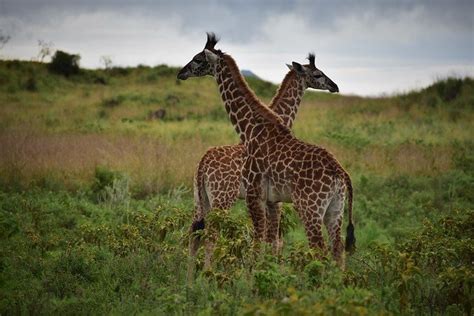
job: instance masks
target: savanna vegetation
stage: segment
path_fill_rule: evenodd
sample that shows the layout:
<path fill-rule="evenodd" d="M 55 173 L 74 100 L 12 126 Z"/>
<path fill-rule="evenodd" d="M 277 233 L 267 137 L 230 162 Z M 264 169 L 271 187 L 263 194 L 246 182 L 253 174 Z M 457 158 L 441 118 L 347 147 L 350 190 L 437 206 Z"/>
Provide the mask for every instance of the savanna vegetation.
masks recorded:
<path fill-rule="evenodd" d="M 424 89 L 389 97 L 371 98 L 307 92 L 293 130 L 299 138 L 329 148 L 352 175 L 355 196 L 354 209 L 358 251 L 347 259 L 347 269 L 341 272 L 330 259 L 319 261 L 308 247 L 300 222 L 289 204 L 284 207 L 283 230 L 285 244 L 283 254 L 275 258 L 267 248 L 257 255 L 251 251 L 252 229 L 244 204 L 240 202 L 231 211 L 214 211 L 209 221 L 220 228 L 213 269 L 205 272 L 198 268 L 193 285 L 186 283 L 187 240 L 193 212 L 192 179 L 195 166 L 208 147 L 239 142 L 228 121 L 213 79 L 205 78 L 175 81 L 177 70 L 166 66 L 83 70 L 34 62 L 0 61 L 0 314 L 126 314 L 130 313 L 204 315 L 278 315 L 471 314 L 474 297 L 474 149 L 473 132 L 474 112 L 474 80 L 470 78 L 452 78 L 441 80 Z M 250 85 L 263 100 L 269 102 L 277 86 L 254 78 L 249 78 Z M 59 57 L 73 62 L 75 57 L 67 54 Z M 201 252 L 198 258 L 200 266 L 204 257 Z"/>

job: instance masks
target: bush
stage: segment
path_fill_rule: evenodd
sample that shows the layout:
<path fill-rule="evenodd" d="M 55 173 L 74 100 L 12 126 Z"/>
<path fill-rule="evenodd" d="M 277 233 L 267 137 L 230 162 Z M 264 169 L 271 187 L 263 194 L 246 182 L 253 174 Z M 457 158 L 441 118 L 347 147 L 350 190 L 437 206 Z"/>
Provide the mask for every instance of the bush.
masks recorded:
<path fill-rule="evenodd" d="M 464 79 L 454 78 L 449 78 L 445 80 L 435 83 L 431 88 L 431 90 L 434 90 L 437 95 L 445 102 L 449 102 L 457 98 L 460 94 L 464 83 Z"/>
<path fill-rule="evenodd" d="M 177 75 L 178 69 L 173 67 L 169 67 L 166 65 L 159 65 L 155 67 L 154 70 L 157 75 L 161 77 L 172 77 Z"/>
<path fill-rule="evenodd" d="M 469 267 L 472 263 L 474 249 L 472 241 L 473 231 L 474 211 L 460 213 L 456 212 L 437 221 L 425 221 L 422 229 L 412 233 L 408 241 L 394 248 L 384 245 L 371 247 L 370 251 L 353 260 L 351 270 L 352 285 L 367 287 L 379 295 L 385 306 L 396 313 L 433 314 L 445 314 L 448 309 L 464 310 L 467 316 L 472 313 L 472 298 L 474 287 L 474 275 Z"/>
<path fill-rule="evenodd" d="M 286 284 L 289 282 L 288 276 L 286 276 L 280 271 L 281 269 L 278 264 L 269 262 L 264 262 L 262 267 L 254 273 L 254 283 L 258 294 L 263 297 L 272 297 L 276 295 L 282 288 L 286 288 Z"/>
<path fill-rule="evenodd" d="M 430 86 L 420 91 L 412 92 L 399 96 L 400 103 L 400 107 L 407 111 L 412 105 L 423 105 L 431 107 L 435 107 L 449 105 L 448 110 L 455 116 L 462 115 L 458 110 L 472 105 L 472 92 L 474 88 L 474 80 L 471 78 L 451 78 L 453 77 L 437 81 Z"/>
<path fill-rule="evenodd" d="M 111 67 L 109 71 L 110 75 L 115 77 L 120 76 L 126 76 L 130 74 L 131 74 L 132 70 L 131 68 L 125 67 Z"/>
<path fill-rule="evenodd" d="M 321 282 L 325 267 L 323 263 L 317 260 L 310 262 L 304 269 L 304 271 L 308 280 L 310 284 L 318 286 Z"/>
<path fill-rule="evenodd" d="M 95 180 L 92 186 L 93 199 L 97 202 L 102 202 L 111 205 L 116 205 L 124 203 L 127 205 L 130 197 L 129 184 L 129 178 L 126 176 L 118 172 L 109 170 L 109 169 L 102 167 L 97 167 L 95 171 Z"/>
<path fill-rule="evenodd" d="M 48 68 L 53 72 L 68 77 L 75 74 L 78 74 L 80 70 L 79 65 L 80 56 L 78 55 L 71 54 L 58 50 L 53 57 L 51 62 Z"/>

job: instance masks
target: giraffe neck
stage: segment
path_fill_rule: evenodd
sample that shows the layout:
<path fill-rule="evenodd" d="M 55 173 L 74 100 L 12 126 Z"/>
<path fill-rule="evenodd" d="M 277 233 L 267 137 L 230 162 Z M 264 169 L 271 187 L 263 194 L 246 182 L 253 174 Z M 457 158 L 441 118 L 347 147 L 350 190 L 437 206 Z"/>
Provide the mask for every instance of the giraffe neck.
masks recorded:
<path fill-rule="evenodd" d="M 283 121 L 285 125 L 290 129 L 296 116 L 299 106 L 304 94 L 307 87 L 303 79 L 299 78 L 294 70 L 290 70 L 285 77 L 277 92 L 277 93 L 270 103 L 270 107 Z"/>
<path fill-rule="evenodd" d="M 270 124 L 279 128 L 287 129 L 280 118 L 269 108 L 260 102 L 244 80 L 234 60 L 229 55 L 223 54 L 215 66 L 214 73 L 221 96 L 230 119 L 242 142 L 246 145 L 251 139 L 251 135 L 254 128 L 258 125 Z"/>

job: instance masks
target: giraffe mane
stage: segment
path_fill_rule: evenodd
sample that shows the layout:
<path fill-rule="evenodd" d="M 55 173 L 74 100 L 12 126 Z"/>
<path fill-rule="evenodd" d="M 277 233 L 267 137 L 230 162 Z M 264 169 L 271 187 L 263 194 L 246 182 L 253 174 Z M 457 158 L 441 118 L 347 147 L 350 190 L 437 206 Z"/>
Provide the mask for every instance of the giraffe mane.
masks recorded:
<path fill-rule="evenodd" d="M 266 120 L 276 125 L 281 128 L 288 130 L 283 121 L 273 110 L 260 101 L 250 88 L 246 82 L 241 74 L 239 69 L 235 61 L 231 56 L 227 54 L 223 54 L 223 58 L 230 70 L 233 79 L 237 86 L 243 94 L 245 99 L 251 105 L 253 105 L 252 108 L 255 112 Z"/>
<path fill-rule="evenodd" d="M 272 110 L 281 100 L 285 92 L 291 84 L 294 78 L 295 75 L 296 77 L 296 73 L 294 70 L 290 70 L 285 76 L 283 80 L 278 89 L 276 94 L 272 99 L 269 106 Z"/>

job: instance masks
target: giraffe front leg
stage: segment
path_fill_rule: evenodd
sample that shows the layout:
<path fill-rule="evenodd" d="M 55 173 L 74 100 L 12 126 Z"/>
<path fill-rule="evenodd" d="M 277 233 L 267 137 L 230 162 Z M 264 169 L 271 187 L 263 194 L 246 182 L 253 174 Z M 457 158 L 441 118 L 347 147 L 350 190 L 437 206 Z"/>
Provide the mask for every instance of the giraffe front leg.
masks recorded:
<path fill-rule="evenodd" d="M 282 246 L 282 241 L 279 235 L 280 228 L 281 210 L 282 204 L 279 202 L 273 202 L 267 201 L 266 205 L 267 215 L 266 241 L 272 245 L 273 254 L 277 255 L 280 253 Z"/>
<path fill-rule="evenodd" d="M 257 165 L 251 157 L 248 157 L 244 163 L 242 175 L 242 179 L 245 189 L 245 198 L 247 207 L 254 226 L 254 248 L 258 250 L 260 242 L 265 239 L 266 233 L 266 196 L 264 195 L 263 180 L 263 175 L 257 170 L 253 170 Z"/>
<path fill-rule="evenodd" d="M 266 233 L 266 207 L 265 202 L 262 195 L 263 191 L 260 184 L 248 186 L 246 194 L 246 201 L 249 212 L 253 223 L 254 229 L 254 245 L 258 250 L 259 243 L 265 239 Z"/>

